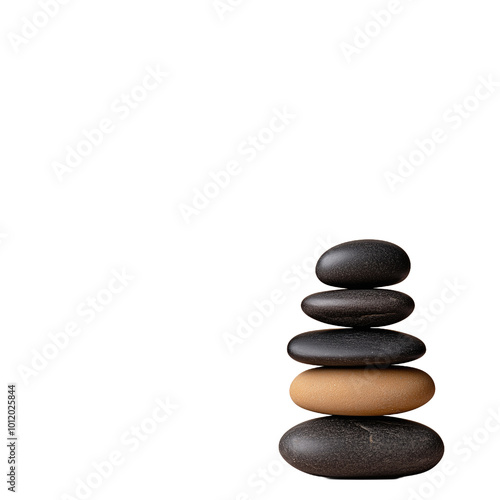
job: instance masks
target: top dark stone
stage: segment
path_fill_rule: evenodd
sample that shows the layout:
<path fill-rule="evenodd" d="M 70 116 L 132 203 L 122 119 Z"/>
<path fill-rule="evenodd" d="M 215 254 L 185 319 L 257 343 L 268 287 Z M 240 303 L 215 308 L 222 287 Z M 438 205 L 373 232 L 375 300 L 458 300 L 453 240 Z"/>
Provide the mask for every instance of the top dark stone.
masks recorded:
<path fill-rule="evenodd" d="M 357 240 L 343 243 L 331 248 L 322 255 L 318 261 L 316 268 L 317 277 L 324 283 L 335 287 L 360 289 L 387 286 L 401 282 L 409 275 L 411 265 L 409 258 L 405 251 L 395 244 L 380 240 Z"/>

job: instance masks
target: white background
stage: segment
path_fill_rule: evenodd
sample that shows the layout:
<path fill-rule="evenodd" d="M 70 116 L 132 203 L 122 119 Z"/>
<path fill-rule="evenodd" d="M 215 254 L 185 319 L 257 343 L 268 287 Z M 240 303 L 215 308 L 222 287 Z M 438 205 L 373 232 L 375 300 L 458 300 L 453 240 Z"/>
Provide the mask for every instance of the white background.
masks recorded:
<path fill-rule="evenodd" d="M 71 0 L 29 39 L 19 44 L 23 26 L 41 10 L 34 0 L 1 3 L 0 22 L 2 34 L 0 228 L 0 319 L 4 416 L 7 382 L 18 383 L 18 499 L 79 498 L 75 486 L 95 472 L 92 463 L 105 461 L 115 451 L 124 459 L 89 498 L 215 499 L 334 498 L 410 499 L 415 491 L 422 498 L 471 498 L 480 488 L 496 492 L 500 434 L 489 415 L 500 411 L 498 388 L 498 250 L 497 237 L 500 86 L 481 102 L 469 98 L 470 117 L 453 121 L 453 107 L 473 95 L 482 78 L 500 82 L 500 7 L 496 0 L 401 0 L 399 11 L 348 62 L 340 44 L 351 44 L 377 12 L 388 8 L 388 1 L 324 1 L 246 0 L 220 15 L 209 0 L 169 1 Z M 422 337 L 428 354 L 411 364 L 429 372 L 436 382 L 436 396 L 424 407 L 402 416 L 432 426 L 445 440 L 447 468 L 397 481 L 331 481 L 306 475 L 280 462 L 277 447 L 281 435 L 292 426 L 317 415 L 296 407 L 287 394 L 291 380 L 306 367 L 286 356 L 287 341 L 298 333 L 324 327 L 301 312 L 300 301 L 308 294 L 327 289 L 311 272 L 312 257 L 323 240 L 332 245 L 357 238 L 382 238 L 403 246 L 413 262 L 409 278 L 393 288 L 409 293 L 418 305 L 413 316 L 392 328 Z M 115 127 L 60 183 L 53 164 L 64 162 L 68 146 L 74 147 L 106 117 Z M 417 140 L 431 137 L 434 128 L 443 128 L 447 139 L 391 190 L 385 172 L 397 173 L 400 154 L 408 158 Z M 177 408 L 133 452 L 121 439 L 132 427 L 151 424 L 157 398 L 168 398 Z M 34 375 L 24 378 L 20 372 L 73 320 L 82 330 Z M 236 335 L 239 318 L 248 318 L 275 290 L 281 291 L 281 303 L 230 351 L 225 334 Z M 134 277 L 91 322 L 81 313 L 89 296 L 110 297 L 105 290 L 114 270 Z M 295 117 L 256 154 L 242 153 L 249 136 L 262 133 L 278 109 Z M 196 190 L 211 189 L 212 200 L 186 223 L 180 208 L 191 203 Z M 229 161 L 238 166 L 228 185 L 215 194 L 209 173 L 224 170 Z M 150 67 L 170 72 L 148 95 L 137 88 Z M 117 111 L 116 100 L 132 92 L 143 100 L 131 111 Z M 2 446 L 2 471 L 6 471 L 7 449 Z M 428 320 L 419 309 L 432 307 Z M 461 289 L 449 292 L 454 281 Z"/>

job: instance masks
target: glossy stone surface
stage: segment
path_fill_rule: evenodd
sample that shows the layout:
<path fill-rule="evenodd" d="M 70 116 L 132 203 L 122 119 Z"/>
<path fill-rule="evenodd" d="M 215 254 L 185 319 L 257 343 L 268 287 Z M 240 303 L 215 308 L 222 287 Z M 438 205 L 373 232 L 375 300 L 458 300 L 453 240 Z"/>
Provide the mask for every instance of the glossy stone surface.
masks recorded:
<path fill-rule="evenodd" d="M 316 293 L 308 296 L 302 302 L 301 306 L 304 313 L 313 318 L 326 323 L 340 326 L 353 327 L 373 327 L 389 325 L 401 321 L 411 314 L 415 306 L 414 301 L 406 294 L 392 290 L 380 289 L 369 289 L 365 290 L 339 290 Z"/>
<path fill-rule="evenodd" d="M 370 416 L 377 416 L 400 413 L 412 410 L 425 404 L 433 397 L 435 390 L 434 382 L 427 373 L 412 367 L 392 366 L 383 369 L 370 367 L 323 367 L 310 369 L 303 372 L 294 379 L 290 387 L 290 396 L 297 405 L 305 409 L 320 413 L 335 415 Z"/>
<path fill-rule="evenodd" d="M 391 417 L 345 417 L 331 416 L 306 421 L 292 428 L 284 434 L 279 443 L 279 450 L 283 458 L 292 466 L 306 473 L 330 478 L 357 479 L 371 479 L 394 478 L 425 472 L 435 466 L 441 459 L 444 453 L 444 445 L 438 434 L 427 426 L 408 420 Z"/>
<path fill-rule="evenodd" d="M 316 268 L 317 277 L 326 284 L 341 288 L 360 289 L 387 286 L 401 282 L 409 275 L 411 265 L 409 258 L 405 251 L 395 244 L 380 240 L 371 240 L 359 240 L 342 243 L 330 249 L 323 254 L 318 261 Z"/>
<path fill-rule="evenodd" d="M 424 343 L 416 337 L 396 331 L 384 329 L 347 329 L 330 329 L 306 332 L 296 336 L 289 342 L 287 350 L 289 355 L 295 360 L 307 364 L 327 366 L 351 366 L 374 365 L 378 367 L 384 367 L 388 365 L 408 362 L 417 359 L 425 354 L 426 348 Z"/>

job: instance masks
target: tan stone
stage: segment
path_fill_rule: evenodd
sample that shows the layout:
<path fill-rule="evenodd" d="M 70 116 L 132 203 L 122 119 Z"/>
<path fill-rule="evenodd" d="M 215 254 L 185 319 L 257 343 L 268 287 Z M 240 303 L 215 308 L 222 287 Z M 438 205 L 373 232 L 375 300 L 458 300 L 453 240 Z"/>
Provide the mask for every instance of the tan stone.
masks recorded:
<path fill-rule="evenodd" d="M 311 369 L 301 373 L 293 381 L 290 388 L 290 396 L 297 405 L 303 408 L 320 413 L 336 415 L 369 416 L 376 416 L 406 412 L 424 405 L 433 397 L 435 390 L 434 382 L 428 374 L 415 368 L 396 366 L 383 369 L 359 367 L 360 368 L 339 368 L 323 367 Z"/>

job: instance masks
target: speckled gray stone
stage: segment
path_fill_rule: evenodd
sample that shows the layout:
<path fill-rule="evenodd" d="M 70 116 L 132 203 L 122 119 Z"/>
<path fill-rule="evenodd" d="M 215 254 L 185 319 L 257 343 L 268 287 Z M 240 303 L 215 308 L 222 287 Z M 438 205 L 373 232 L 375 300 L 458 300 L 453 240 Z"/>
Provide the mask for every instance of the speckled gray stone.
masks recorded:
<path fill-rule="evenodd" d="M 412 475 L 424 472 L 435 466 L 441 459 L 444 453 L 444 445 L 438 434 L 427 426 L 408 420 L 392 417 L 351 417 L 329 416 L 304 422 L 292 428 L 284 434 L 279 443 L 279 450 L 284 459 L 292 466 L 306 473 L 330 478 L 355 479 L 386 479 Z"/>
<path fill-rule="evenodd" d="M 368 289 L 366 290 L 339 290 L 323 292 L 310 295 L 303 300 L 301 306 L 303 311 L 309 316 L 325 323 L 341 326 L 352 327 L 373 327 L 389 325 L 401 321 L 411 314 L 415 306 L 414 302 L 411 297 L 403 293 L 391 290 L 381 289 Z"/>
<path fill-rule="evenodd" d="M 386 241 L 365 239 L 347 242 L 338 245 L 325 252 L 317 262 L 316 271 L 317 277 L 326 284 L 341 288 L 360 289 L 386 286 L 398 283 L 404 280 L 410 272 L 411 263 L 408 256 L 404 250 L 395 244 Z"/>
<path fill-rule="evenodd" d="M 306 332 L 296 336 L 289 342 L 287 349 L 290 356 L 295 360 L 307 364 L 327 366 L 358 366 L 373 365 L 379 367 L 385 367 L 391 364 L 405 363 L 419 358 L 425 354 L 426 348 L 424 343 L 419 339 L 410 335 L 392 330 L 363 328 L 365 329 L 330 329 Z"/>

